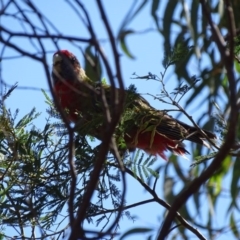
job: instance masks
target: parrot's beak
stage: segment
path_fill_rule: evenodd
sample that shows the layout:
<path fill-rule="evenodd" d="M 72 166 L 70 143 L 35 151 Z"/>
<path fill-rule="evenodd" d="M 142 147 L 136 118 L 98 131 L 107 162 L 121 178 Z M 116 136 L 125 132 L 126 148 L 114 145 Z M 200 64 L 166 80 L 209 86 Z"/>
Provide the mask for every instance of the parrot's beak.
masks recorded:
<path fill-rule="evenodd" d="M 53 66 L 57 65 L 58 64 L 62 61 L 62 56 L 59 54 L 57 53 L 53 55 Z"/>
<path fill-rule="evenodd" d="M 53 55 L 53 71 L 55 74 L 60 73 L 61 69 L 61 64 L 63 60 L 63 57 L 61 56 L 62 55 L 57 53 Z"/>

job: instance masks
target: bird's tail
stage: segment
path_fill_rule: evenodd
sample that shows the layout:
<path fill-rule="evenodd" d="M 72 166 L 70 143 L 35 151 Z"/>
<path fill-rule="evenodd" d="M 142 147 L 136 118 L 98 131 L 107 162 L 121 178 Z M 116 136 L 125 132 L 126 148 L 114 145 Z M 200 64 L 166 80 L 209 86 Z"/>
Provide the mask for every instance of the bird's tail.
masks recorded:
<path fill-rule="evenodd" d="M 180 121 L 178 121 L 179 124 L 187 130 L 188 134 L 185 138 L 185 140 L 188 140 L 205 146 L 209 148 L 211 148 L 210 147 L 206 140 L 210 140 L 215 141 L 216 139 L 216 135 L 213 133 L 209 131 L 201 129 L 202 130 L 197 129 L 196 127 L 190 126 L 189 125 L 184 123 Z"/>

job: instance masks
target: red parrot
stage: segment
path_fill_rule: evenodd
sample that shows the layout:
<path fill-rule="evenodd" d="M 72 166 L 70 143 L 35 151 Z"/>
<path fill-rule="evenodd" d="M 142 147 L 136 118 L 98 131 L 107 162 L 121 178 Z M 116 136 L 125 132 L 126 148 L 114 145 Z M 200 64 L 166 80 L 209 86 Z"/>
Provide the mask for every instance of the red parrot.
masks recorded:
<path fill-rule="evenodd" d="M 152 155 L 158 155 L 166 160 L 165 151 L 169 150 L 178 155 L 184 155 L 189 152 L 185 148 L 182 142 L 184 139 L 203 145 L 208 146 L 203 135 L 194 127 L 186 124 L 170 116 L 164 111 L 155 109 L 142 97 L 135 90 L 132 85 L 128 90 L 125 90 L 125 99 L 123 115 L 115 134 L 117 137 L 118 128 L 125 132 L 123 137 L 125 144 L 125 148 L 132 150 L 139 148 Z M 100 85 L 88 77 L 75 56 L 67 50 L 63 50 L 56 52 L 53 56 L 53 68 L 52 72 L 53 86 L 54 91 L 62 109 L 66 109 L 67 116 L 69 120 L 79 125 L 81 129 L 80 132 L 84 134 L 90 135 L 99 139 L 103 139 L 104 120 L 102 103 L 99 92 L 101 87 L 104 89 L 108 103 L 111 109 L 110 99 L 111 93 L 111 87 L 103 82 Z M 202 130 L 209 139 L 216 139 L 215 135 L 207 130 Z M 91 91 L 84 83 L 93 88 Z"/>

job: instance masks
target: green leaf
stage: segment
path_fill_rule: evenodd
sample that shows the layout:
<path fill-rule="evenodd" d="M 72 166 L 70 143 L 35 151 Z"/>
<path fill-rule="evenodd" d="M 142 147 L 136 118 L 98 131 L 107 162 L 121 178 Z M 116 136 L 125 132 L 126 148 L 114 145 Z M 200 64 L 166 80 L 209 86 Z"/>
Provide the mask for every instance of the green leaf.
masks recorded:
<path fill-rule="evenodd" d="M 211 188 L 210 193 L 214 204 L 216 201 L 216 200 L 219 196 L 222 191 L 222 183 L 224 178 L 228 172 L 231 165 L 231 157 L 229 156 L 227 156 L 224 160 L 220 169 L 217 170 L 213 176 L 209 179 L 208 186 L 212 187 Z"/>
<path fill-rule="evenodd" d="M 148 178 L 149 177 L 148 170 L 147 168 L 143 167 L 143 171 L 145 178 Z"/>
<path fill-rule="evenodd" d="M 96 82 L 100 82 L 102 77 L 102 69 L 100 61 L 98 55 L 94 54 L 94 53 L 92 50 L 92 46 L 88 46 L 85 50 L 85 56 L 84 61 L 85 59 L 84 67 L 86 74 L 90 79 Z"/>
<path fill-rule="evenodd" d="M 207 161 L 215 157 L 217 153 L 218 152 L 213 152 L 207 155 L 201 156 L 199 156 L 195 157 L 195 162 L 194 162 L 189 166 L 194 167 L 199 164 Z"/>
<path fill-rule="evenodd" d="M 148 233 L 152 231 L 154 231 L 150 228 L 136 228 L 129 230 L 122 235 L 119 240 L 122 240 L 127 237 L 132 235 L 141 234 Z"/>
<path fill-rule="evenodd" d="M 159 173 L 156 171 L 150 168 L 147 168 L 148 172 L 153 176 L 156 178 L 159 178 Z"/>
<path fill-rule="evenodd" d="M 130 53 L 130 52 L 127 46 L 126 41 L 126 37 L 129 35 L 134 33 L 134 31 L 132 30 L 125 30 L 121 32 L 120 31 L 119 36 L 120 44 L 123 51 L 129 58 L 134 59 L 136 58 Z"/>
<path fill-rule="evenodd" d="M 240 238 L 240 233 L 238 229 L 240 228 L 238 227 L 234 218 L 234 213 L 232 213 L 230 217 L 230 224 L 231 230 L 234 236 L 238 239 Z"/>
<path fill-rule="evenodd" d="M 170 35 L 171 26 L 173 21 L 174 15 L 174 13 L 179 2 L 180 1 L 168 1 L 164 12 L 163 21 L 162 19 L 163 25 L 163 31 L 162 33 L 165 39 L 164 45 L 165 49 L 171 47 Z M 156 0 L 153 2 L 154 8 L 154 13 L 157 13 L 156 12 L 158 7 L 159 1 L 160 0 Z M 152 10 L 152 14 L 157 25 L 158 27 L 159 25 L 159 23 L 158 22 L 159 20 L 155 14 L 154 15 Z"/>
<path fill-rule="evenodd" d="M 53 101 L 52 100 L 45 91 L 46 90 L 41 89 L 41 90 L 45 97 L 45 101 L 49 106 L 53 106 Z"/>
<path fill-rule="evenodd" d="M 15 128 L 19 131 L 23 130 L 21 129 L 27 126 L 30 122 L 37 118 L 40 114 L 41 113 L 36 113 L 36 109 L 34 107 L 30 112 L 23 117 L 16 125 Z"/>
<path fill-rule="evenodd" d="M 235 61 L 235 67 L 237 72 L 240 73 L 240 63 L 237 61 Z"/>
<path fill-rule="evenodd" d="M 142 169 L 143 169 L 139 164 L 138 166 L 137 170 L 138 168 L 138 173 L 141 180 L 144 182 L 144 178 L 142 173 Z"/>
<path fill-rule="evenodd" d="M 239 191 L 239 187 L 240 171 L 240 158 L 236 158 L 235 163 L 234 161 L 233 169 L 231 185 L 231 191 L 232 203 L 239 211 L 238 203 L 236 202 L 238 199 Z"/>

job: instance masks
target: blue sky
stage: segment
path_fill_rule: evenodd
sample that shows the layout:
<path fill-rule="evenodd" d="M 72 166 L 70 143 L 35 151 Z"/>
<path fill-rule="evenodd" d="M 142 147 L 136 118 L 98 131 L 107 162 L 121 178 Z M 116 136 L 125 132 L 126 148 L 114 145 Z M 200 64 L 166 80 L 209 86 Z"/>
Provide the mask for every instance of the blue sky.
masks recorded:
<path fill-rule="evenodd" d="M 164 56 L 163 41 L 161 35 L 155 30 L 155 25 L 150 15 L 151 6 L 149 5 L 132 21 L 128 27 L 139 32 L 139 34 L 134 34 L 127 39 L 127 43 L 132 54 L 135 58 L 135 60 L 128 58 L 119 47 L 119 50 L 122 55 L 121 62 L 123 76 L 126 87 L 132 83 L 136 85 L 141 94 L 151 93 L 153 96 L 161 92 L 161 84 L 155 81 L 134 80 L 132 74 L 145 75 L 149 72 L 160 75 L 163 70 L 162 61 Z M 44 96 L 40 90 L 24 89 L 20 87 L 32 87 L 40 89 L 48 89 L 47 80 L 41 65 L 28 58 L 16 58 L 2 61 L 1 65 L 3 81 L 11 85 L 18 82 L 19 89 L 15 90 L 11 96 L 6 102 L 6 106 L 14 111 L 18 107 L 20 110 L 19 118 L 27 113 L 34 107 L 42 114 L 35 122 L 40 129 L 44 124 L 47 116 L 46 111 L 47 106 L 44 100 Z M 34 0 L 33 2 L 55 25 L 62 34 L 87 38 L 89 35 L 83 24 L 65 1 L 40 1 Z M 159 220 L 165 210 L 157 204 L 149 204 L 130 210 L 131 214 L 138 216 L 134 223 L 128 220 L 121 221 L 121 233 L 127 229 L 140 226 L 158 228 L 160 223 Z M 88 11 L 98 38 L 104 40 L 102 46 L 112 66 L 113 66 L 113 56 L 107 40 L 107 35 L 94 0 L 89 0 L 84 2 L 85 6 Z M 117 33 L 124 17 L 132 4 L 132 1 L 105 1 L 103 2 L 114 33 Z M 127 204 L 150 198 L 136 181 L 128 177 Z M 166 87 L 170 92 L 177 86 L 177 82 L 171 67 L 170 67 L 165 77 Z M 21 25 L 15 20 L 9 17 L 1 19 L 1 23 L 10 29 L 22 31 Z M 80 49 L 65 41 L 60 41 L 59 43 L 62 49 L 67 49 L 75 53 L 82 63 L 83 59 Z M 35 51 L 29 41 L 21 38 L 14 38 L 15 43 L 31 52 Z M 44 43 L 49 52 L 47 56 L 49 67 L 51 70 L 52 55 L 56 50 L 52 43 L 46 40 Z M 155 108 L 162 109 L 169 107 L 149 96 L 143 95 Z M 194 114 L 196 120 L 201 114 L 201 108 L 196 108 L 197 104 L 192 104 L 187 110 L 190 114 Z M 198 71 L 197 63 L 193 61 L 188 69 L 192 75 L 197 75 Z M 8 48 L 4 48 L 4 57 L 18 56 L 19 54 Z M 188 161 L 179 157 L 184 171 L 188 171 L 192 160 Z M 158 184 L 159 188 L 159 196 L 163 198 L 163 192 L 161 191 L 162 179 L 160 179 Z M 167 164 L 163 160 L 159 158 L 157 166 Z M 164 10 L 164 5 L 159 11 L 159 16 L 161 16 Z M 180 120 L 189 122 L 183 115 Z M 139 240 L 147 238 L 144 236 L 138 236 Z M 142 34 L 141 32 L 148 29 L 152 30 Z M 84 49 L 86 45 L 80 44 L 78 45 Z M 175 189 L 177 193 L 181 186 Z M 219 240 L 227 238 L 218 237 Z M 37 24 L 37 19 L 32 18 Z M 17 12 L 13 8 L 11 12 Z M 4 46 L 0 45 L 0 51 Z M 103 77 L 107 77 L 104 71 Z M 204 203 L 208 199 L 203 199 Z"/>

